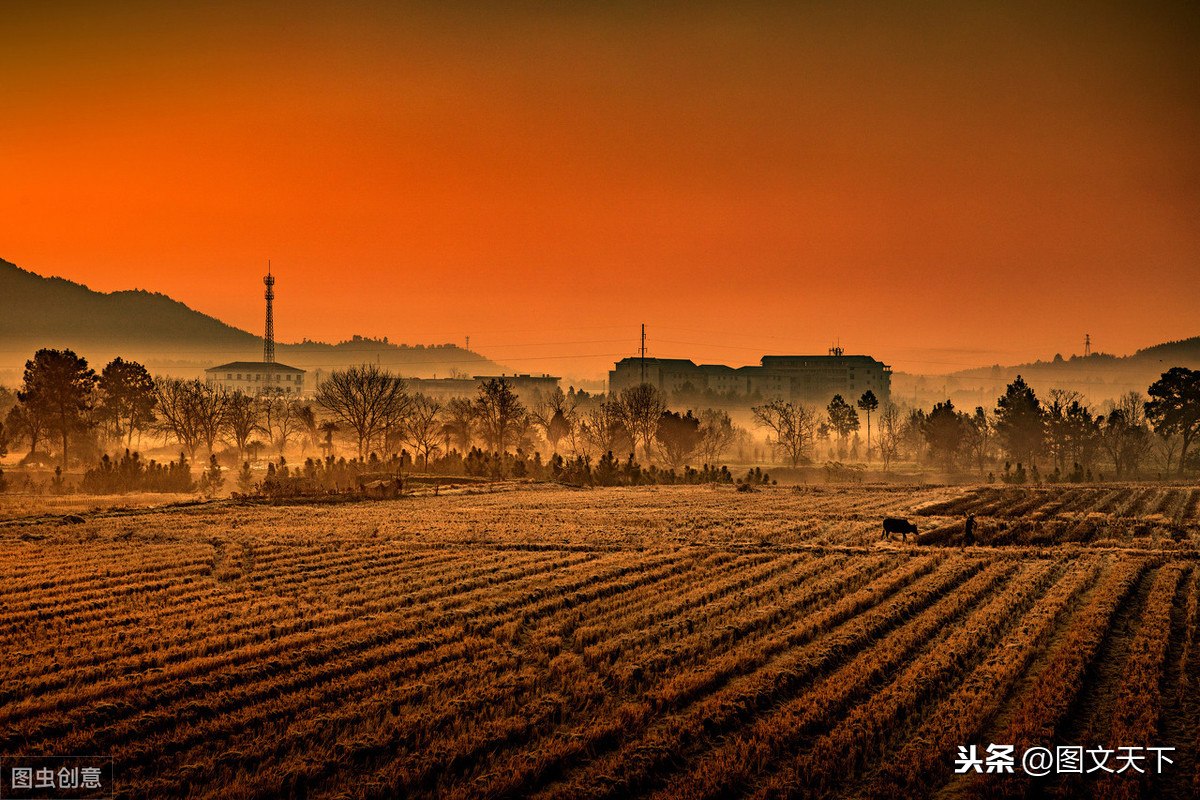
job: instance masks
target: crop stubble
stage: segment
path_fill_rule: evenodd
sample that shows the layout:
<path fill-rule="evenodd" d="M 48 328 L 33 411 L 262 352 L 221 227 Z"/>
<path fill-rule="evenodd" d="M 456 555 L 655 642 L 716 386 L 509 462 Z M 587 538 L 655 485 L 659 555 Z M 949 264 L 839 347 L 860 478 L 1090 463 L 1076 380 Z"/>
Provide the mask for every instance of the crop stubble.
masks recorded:
<path fill-rule="evenodd" d="M 586 491 L 542 489 L 329 506 L 263 507 L 222 504 L 88 517 L 82 525 L 49 520 L 1 525 L 0 625 L 8 651 L 0 669 L 0 753 L 112 755 L 121 797 L 431 796 L 468 798 L 1021 796 L 1032 790 L 1106 797 L 1185 796 L 1200 783 L 1197 713 L 1197 493 L 1188 487 L 1088 486 L 1040 488 L 809 487 L 741 493 L 709 487 L 655 487 Z M 1171 776 L 1062 780 L 953 776 L 951 766 L 958 744 L 1012 743 L 1177 746 Z M 922 527 L 920 544 L 879 541 L 879 520 L 907 515 Z M 964 514 L 977 514 L 977 545 L 959 547 Z M 1061 742 L 1068 732 L 1098 741 Z"/>

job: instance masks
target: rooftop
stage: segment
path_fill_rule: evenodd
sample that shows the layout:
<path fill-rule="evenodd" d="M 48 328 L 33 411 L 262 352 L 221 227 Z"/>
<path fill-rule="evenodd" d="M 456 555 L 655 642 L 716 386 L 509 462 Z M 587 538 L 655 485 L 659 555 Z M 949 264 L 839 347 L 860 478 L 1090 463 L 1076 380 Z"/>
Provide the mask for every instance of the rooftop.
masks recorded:
<path fill-rule="evenodd" d="M 262 372 L 295 373 L 304 374 L 305 370 L 275 362 L 256 362 L 238 361 L 212 367 L 206 369 L 207 373 L 220 372 Z"/>

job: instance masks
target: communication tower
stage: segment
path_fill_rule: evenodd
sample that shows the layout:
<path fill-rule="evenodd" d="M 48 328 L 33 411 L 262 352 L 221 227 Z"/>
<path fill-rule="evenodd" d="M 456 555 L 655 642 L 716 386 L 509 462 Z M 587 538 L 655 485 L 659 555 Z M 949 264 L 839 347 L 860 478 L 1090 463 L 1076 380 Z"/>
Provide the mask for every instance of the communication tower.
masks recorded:
<path fill-rule="evenodd" d="M 641 378 L 641 382 L 645 384 L 645 369 L 646 343 L 645 324 L 642 322 L 641 329 L 640 364 Z"/>
<path fill-rule="evenodd" d="M 275 357 L 273 322 L 273 306 L 275 277 L 270 274 L 270 262 L 268 262 L 268 274 L 262 279 L 265 285 L 266 313 L 264 344 L 264 363 L 274 363 Z"/>

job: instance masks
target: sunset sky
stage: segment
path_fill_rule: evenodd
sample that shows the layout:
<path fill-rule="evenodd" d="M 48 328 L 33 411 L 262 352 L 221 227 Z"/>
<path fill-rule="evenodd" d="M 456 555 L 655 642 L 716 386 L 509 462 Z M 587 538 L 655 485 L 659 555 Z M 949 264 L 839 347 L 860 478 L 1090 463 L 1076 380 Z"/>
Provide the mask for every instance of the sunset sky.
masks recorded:
<path fill-rule="evenodd" d="M 459 342 L 520 370 L 594 377 L 637 348 L 639 323 L 648 324 L 650 354 L 732 364 L 754 363 L 763 353 L 822 352 L 834 341 L 908 371 L 933 372 L 1081 353 L 1084 334 L 1113 354 L 1200 332 L 1200 3 L 1010 3 L 960 1 L 939 3 L 54 3 L 5 3 L 0 13 L 0 259 L 103 289 L 157 290 L 254 333 L 262 330 L 262 276 L 269 258 L 278 277 L 277 337 L 334 341 L 360 333 L 409 343 Z"/>

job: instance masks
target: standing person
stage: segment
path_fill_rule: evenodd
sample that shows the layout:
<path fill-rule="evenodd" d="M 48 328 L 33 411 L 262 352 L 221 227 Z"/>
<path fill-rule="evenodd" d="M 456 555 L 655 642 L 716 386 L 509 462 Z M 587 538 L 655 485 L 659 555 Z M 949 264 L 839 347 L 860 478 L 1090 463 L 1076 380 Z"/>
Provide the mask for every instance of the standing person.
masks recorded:
<path fill-rule="evenodd" d="M 969 514 L 966 519 L 965 523 L 964 538 L 964 546 L 973 546 L 976 542 L 974 533 L 975 525 L 975 519 L 973 514 Z"/>

